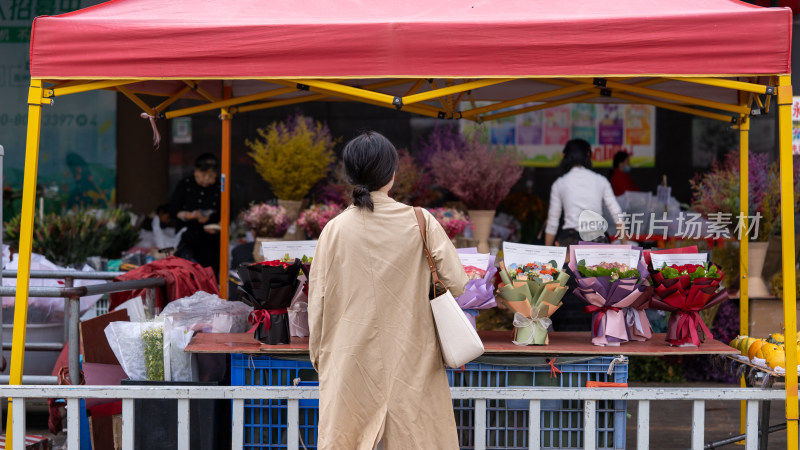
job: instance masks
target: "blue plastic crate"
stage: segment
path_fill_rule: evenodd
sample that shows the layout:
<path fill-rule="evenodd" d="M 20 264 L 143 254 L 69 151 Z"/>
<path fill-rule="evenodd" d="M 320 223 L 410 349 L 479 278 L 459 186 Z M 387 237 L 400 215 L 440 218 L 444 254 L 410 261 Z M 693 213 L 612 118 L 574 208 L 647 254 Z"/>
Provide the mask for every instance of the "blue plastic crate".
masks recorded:
<path fill-rule="evenodd" d="M 231 385 L 240 386 L 292 386 L 295 379 L 300 378 L 300 386 L 318 386 L 317 374 L 310 362 L 281 359 L 264 356 L 254 356 L 234 354 L 231 358 Z M 287 449 L 287 402 L 283 400 L 246 400 L 244 406 L 244 449 Z M 319 404 L 318 400 L 299 400 L 300 437 L 308 449 L 316 448 Z"/>
<path fill-rule="evenodd" d="M 610 376 L 607 372 L 613 357 L 599 357 L 562 364 L 554 364 L 563 372 L 556 377 L 551 377 L 549 364 L 517 366 L 470 363 L 462 370 L 447 370 L 450 386 L 493 387 L 561 387 L 574 388 L 585 387 L 587 381 L 627 383 L 628 369 L 626 364 L 615 364 Z M 310 362 L 280 359 L 267 356 L 232 355 L 232 385 L 292 386 L 295 378 L 301 378 L 301 385 L 317 385 L 317 375 Z M 540 422 L 542 448 L 553 449 L 583 448 L 583 404 L 579 401 L 542 401 Z M 487 449 L 528 449 L 528 401 L 489 400 L 487 404 Z M 245 404 L 245 449 L 286 449 L 286 401 L 248 400 Z M 596 441 L 599 448 L 625 449 L 626 401 L 601 401 L 597 403 Z M 454 407 L 461 449 L 468 450 L 474 447 L 474 405 L 472 400 L 454 400 Z M 300 400 L 300 436 L 308 449 L 317 448 L 318 400 Z"/>

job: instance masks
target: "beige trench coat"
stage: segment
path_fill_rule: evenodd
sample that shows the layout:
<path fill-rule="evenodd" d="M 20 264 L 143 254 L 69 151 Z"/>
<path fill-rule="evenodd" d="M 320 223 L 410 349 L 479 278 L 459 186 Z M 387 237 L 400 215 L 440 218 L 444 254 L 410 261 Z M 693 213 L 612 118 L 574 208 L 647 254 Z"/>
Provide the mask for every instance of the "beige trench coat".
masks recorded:
<path fill-rule="evenodd" d="M 431 276 L 424 256 L 418 223 L 412 207 L 397 202 L 380 192 L 371 192 L 375 211 L 350 207 L 326 225 L 318 243 L 311 272 L 309 298 L 310 352 L 313 365 L 320 374 L 319 449 L 372 450 L 382 437 L 384 449 L 459 449 L 450 393 L 428 298 Z M 424 210 L 430 248 L 442 279 L 454 295 L 461 295 L 468 280 L 454 247 L 441 226 L 428 212 Z"/>

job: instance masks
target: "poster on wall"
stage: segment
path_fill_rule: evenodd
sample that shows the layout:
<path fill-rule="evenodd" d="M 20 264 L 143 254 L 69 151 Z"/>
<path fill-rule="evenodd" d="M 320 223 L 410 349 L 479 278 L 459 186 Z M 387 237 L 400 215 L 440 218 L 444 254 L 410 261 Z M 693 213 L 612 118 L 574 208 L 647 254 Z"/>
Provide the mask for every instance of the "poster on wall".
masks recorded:
<path fill-rule="evenodd" d="M 39 158 L 38 183 L 45 197 L 45 211 L 57 211 L 75 206 L 106 206 L 114 202 L 116 179 L 116 94 L 106 91 L 77 94 L 58 98 L 53 106 L 43 106 Z M 27 95 L 30 84 L 29 65 L 29 44 L 32 19 L 40 15 L 55 15 L 98 4 L 100 0 L 0 0 L 0 108 L 0 144 L 6 149 L 3 162 L 4 186 L 18 192 L 22 188 L 27 124 Z M 4 202 L 5 214 L 14 214 L 19 205 L 8 201 Z"/>
<path fill-rule="evenodd" d="M 462 131 L 476 127 L 486 127 L 492 144 L 516 147 L 525 157 L 525 165 L 535 167 L 557 167 L 560 162 L 563 148 L 567 141 L 578 138 L 585 139 L 593 146 L 593 164 L 597 167 L 611 167 L 614 155 L 620 150 L 630 154 L 632 167 L 655 167 L 655 107 L 646 105 L 597 103 L 593 104 L 582 104 L 578 103 L 529 112 L 477 125 L 462 121 L 461 126 Z M 521 105 L 516 108 L 523 108 L 531 105 Z M 483 106 L 489 103 L 481 103 L 475 106 Z"/>

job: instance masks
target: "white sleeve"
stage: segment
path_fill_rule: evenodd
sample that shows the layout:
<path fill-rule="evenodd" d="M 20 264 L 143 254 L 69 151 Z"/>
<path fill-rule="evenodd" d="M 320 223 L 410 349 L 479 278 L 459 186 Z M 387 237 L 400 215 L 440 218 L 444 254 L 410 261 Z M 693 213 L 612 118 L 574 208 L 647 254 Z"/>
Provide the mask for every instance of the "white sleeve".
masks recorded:
<path fill-rule="evenodd" d="M 608 211 L 614 219 L 615 223 L 620 224 L 620 215 L 622 214 L 622 210 L 616 199 L 609 181 L 605 178 L 599 175 L 598 178 L 602 184 L 600 187 L 603 193 L 603 201 Z"/>
<path fill-rule="evenodd" d="M 559 187 L 559 178 L 552 184 L 549 207 L 545 232 L 548 234 L 555 235 L 558 230 L 558 226 L 562 211 L 562 205 Z"/>

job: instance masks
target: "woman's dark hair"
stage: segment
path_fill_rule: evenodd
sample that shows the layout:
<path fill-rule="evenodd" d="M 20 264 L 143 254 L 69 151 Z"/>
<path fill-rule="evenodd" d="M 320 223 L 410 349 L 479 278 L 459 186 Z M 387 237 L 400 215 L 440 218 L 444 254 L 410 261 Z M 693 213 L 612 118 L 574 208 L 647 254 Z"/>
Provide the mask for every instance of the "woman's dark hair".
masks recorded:
<path fill-rule="evenodd" d="M 372 211 L 374 206 L 370 196 L 370 192 L 381 188 L 389 183 L 394 175 L 398 165 L 398 154 L 392 143 L 382 135 L 373 131 L 367 131 L 348 142 L 343 151 L 343 159 L 348 180 L 354 187 L 352 195 L 354 205 L 360 208 L 365 207 Z"/>
<path fill-rule="evenodd" d="M 591 146 L 588 141 L 581 139 L 573 139 L 567 142 L 563 150 L 563 158 L 560 164 L 560 168 L 563 175 L 571 170 L 574 166 L 582 166 L 590 169 L 592 168 L 591 157 Z"/>
<path fill-rule="evenodd" d="M 624 162 L 629 158 L 629 154 L 626 152 L 622 151 L 618 151 L 615 155 L 613 159 L 613 167 L 614 169 L 618 169 L 620 164 Z"/>
<path fill-rule="evenodd" d="M 210 153 L 204 153 L 197 157 L 195 161 L 194 166 L 197 170 L 204 172 L 212 169 L 217 170 L 218 168 L 218 160 L 216 156 Z"/>

